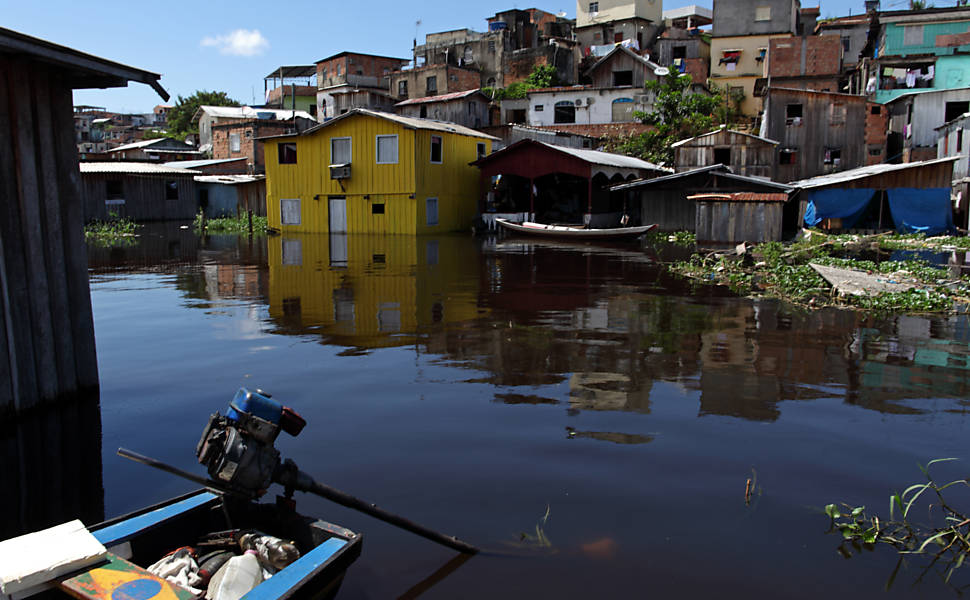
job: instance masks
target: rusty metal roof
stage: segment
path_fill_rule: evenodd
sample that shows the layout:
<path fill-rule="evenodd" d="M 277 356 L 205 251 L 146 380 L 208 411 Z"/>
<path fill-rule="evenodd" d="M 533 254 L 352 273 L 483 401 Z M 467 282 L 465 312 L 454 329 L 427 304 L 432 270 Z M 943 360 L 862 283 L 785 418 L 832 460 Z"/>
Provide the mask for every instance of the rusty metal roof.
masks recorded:
<path fill-rule="evenodd" d="M 760 193 L 739 192 L 735 193 L 718 193 L 700 194 L 688 196 L 688 199 L 697 201 L 720 202 L 786 202 L 788 199 L 788 194 L 784 193 Z"/>
<path fill-rule="evenodd" d="M 472 89 L 474 90 L 469 90 L 434 96 L 425 97 L 406 100 L 398 103 L 394 106 L 405 106 L 419 104 L 438 102 L 445 102 L 459 99 L 471 96 L 477 93 L 481 93 L 479 89 Z"/>

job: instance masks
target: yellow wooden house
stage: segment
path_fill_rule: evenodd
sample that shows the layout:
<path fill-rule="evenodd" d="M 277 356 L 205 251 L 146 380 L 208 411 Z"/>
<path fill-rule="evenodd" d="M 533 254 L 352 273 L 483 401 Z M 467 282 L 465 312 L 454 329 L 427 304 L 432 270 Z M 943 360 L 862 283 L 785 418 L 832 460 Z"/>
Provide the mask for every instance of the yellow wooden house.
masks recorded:
<path fill-rule="evenodd" d="M 267 213 L 269 225 L 284 232 L 420 234 L 464 230 L 470 227 L 478 210 L 479 170 L 470 163 L 490 153 L 492 143 L 496 138 L 457 124 L 407 117 L 363 109 L 355 109 L 301 133 L 264 138 L 267 181 Z"/>

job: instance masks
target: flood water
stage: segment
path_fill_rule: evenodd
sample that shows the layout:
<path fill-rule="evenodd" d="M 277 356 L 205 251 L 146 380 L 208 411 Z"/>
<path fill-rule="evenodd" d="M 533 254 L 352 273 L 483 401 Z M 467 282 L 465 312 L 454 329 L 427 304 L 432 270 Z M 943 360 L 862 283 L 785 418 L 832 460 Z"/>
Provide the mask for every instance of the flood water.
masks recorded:
<path fill-rule="evenodd" d="M 916 465 L 935 458 L 960 457 L 936 471 L 942 481 L 964 476 L 970 466 L 968 400 L 970 323 L 966 317 L 868 319 L 856 312 L 833 310 L 806 312 L 775 301 L 738 298 L 724 288 L 697 287 L 667 273 L 661 264 L 679 251 L 637 246 L 571 246 L 465 236 L 208 238 L 172 227 L 153 230 L 134 248 L 88 250 L 101 382 L 101 451 L 104 513 L 109 517 L 192 490 L 193 484 L 115 456 L 120 445 L 201 474 L 193 450 L 210 413 L 223 410 L 239 385 L 266 389 L 309 421 L 301 436 L 279 438 L 280 451 L 318 479 L 431 527 L 503 554 L 454 562 L 454 551 L 309 495 L 298 498 L 300 510 L 364 533 L 363 555 L 348 571 L 339 599 L 428 598 L 855 597 L 944 597 L 956 595 L 935 571 L 918 580 L 924 561 L 912 557 L 900 570 L 888 594 L 883 591 L 898 561 L 888 545 L 844 559 L 821 507 L 840 500 L 886 516 L 889 495 L 923 478 Z M 953 501 L 970 509 L 970 495 L 954 488 Z M 963 568 L 950 584 L 970 584 Z M 755 489 L 746 504 L 747 479 Z"/>

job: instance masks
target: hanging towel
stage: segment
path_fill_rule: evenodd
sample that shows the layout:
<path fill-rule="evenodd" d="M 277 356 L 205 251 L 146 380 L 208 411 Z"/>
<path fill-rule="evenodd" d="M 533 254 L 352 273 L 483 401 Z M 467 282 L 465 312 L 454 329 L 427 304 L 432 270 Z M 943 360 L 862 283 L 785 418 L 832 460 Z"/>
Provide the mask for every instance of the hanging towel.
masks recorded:
<path fill-rule="evenodd" d="M 911 88 L 915 87 L 916 81 L 916 71 L 908 71 L 905 78 L 907 88 Z"/>

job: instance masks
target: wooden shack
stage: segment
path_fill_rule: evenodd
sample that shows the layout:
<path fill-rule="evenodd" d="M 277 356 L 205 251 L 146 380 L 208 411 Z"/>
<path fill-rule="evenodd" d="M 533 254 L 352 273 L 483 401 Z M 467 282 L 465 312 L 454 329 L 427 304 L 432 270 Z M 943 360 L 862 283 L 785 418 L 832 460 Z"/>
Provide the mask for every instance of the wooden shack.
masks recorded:
<path fill-rule="evenodd" d="M 788 193 L 792 190 L 790 186 L 766 180 L 734 174 L 725 166 L 719 164 L 651 179 L 635 181 L 613 186 L 610 190 L 615 194 L 625 194 L 624 203 L 636 212 L 641 223 L 657 223 L 660 231 L 694 231 L 698 221 L 698 204 L 691 196 L 699 194 L 746 192 L 753 193 Z M 790 230 L 795 229 L 797 216 L 794 212 L 788 217 L 783 229 Z"/>
<path fill-rule="evenodd" d="M 197 171 L 168 167 L 151 163 L 132 163 L 111 161 L 80 163 L 81 195 L 85 221 L 106 220 L 114 216 L 125 217 L 139 222 L 177 220 L 192 220 L 199 208 L 194 177 Z"/>
<path fill-rule="evenodd" d="M 159 75 L 112 62 L 0 27 L 0 417 L 25 412 L 45 402 L 72 399 L 77 391 L 97 389 L 98 375 L 84 236 L 77 150 L 73 120 L 72 89 L 125 87 L 130 80 L 149 84 L 167 101 L 168 95 L 158 84 Z"/>
<path fill-rule="evenodd" d="M 778 142 L 743 132 L 728 129 L 723 126 L 717 130 L 672 144 L 674 151 L 674 167 L 677 172 L 689 171 L 696 168 L 719 164 L 727 165 L 734 174 L 751 177 L 773 178 L 775 166 L 775 152 Z"/>
<path fill-rule="evenodd" d="M 204 210 L 207 218 L 232 217 L 246 215 L 251 211 L 254 216 L 266 216 L 266 177 L 262 175 L 249 175 L 233 174 L 231 175 L 203 175 L 194 177 L 198 192 L 200 209 Z"/>
<path fill-rule="evenodd" d="M 697 203 L 695 233 L 698 242 L 728 243 L 778 241 L 782 240 L 783 208 L 788 199 L 788 193 L 721 193 L 693 195 L 687 199 Z"/>

